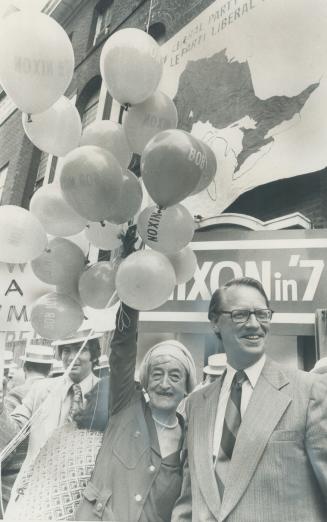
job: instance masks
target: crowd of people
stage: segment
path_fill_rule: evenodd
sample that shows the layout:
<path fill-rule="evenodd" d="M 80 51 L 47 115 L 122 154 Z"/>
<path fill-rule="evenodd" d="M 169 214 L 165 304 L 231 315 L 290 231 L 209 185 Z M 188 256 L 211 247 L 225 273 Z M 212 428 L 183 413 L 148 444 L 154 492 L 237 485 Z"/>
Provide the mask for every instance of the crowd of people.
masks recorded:
<path fill-rule="evenodd" d="M 0 433 L 4 520 L 104 520 L 110 522 L 254 522 L 324 522 L 327 516 L 327 380 L 319 363 L 315 372 L 306 372 L 280 365 L 266 356 L 265 349 L 273 313 L 262 285 L 254 279 L 244 278 L 231 281 L 214 292 L 209 307 L 209 321 L 225 353 L 211 356 L 205 369 L 203 382 L 197 384 L 194 360 L 188 348 L 173 338 L 157 344 L 145 354 L 139 369 L 139 381 L 135 380 L 137 349 L 138 312 L 122 303 L 117 313 L 116 328 L 111 342 L 109 364 L 100 357 L 99 339 L 82 336 L 57 341 L 57 348 L 63 367 L 63 375 L 49 377 L 51 352 L 39 349 L 27 350 L 24 357 L 25 383 L 1 393 Z"/>

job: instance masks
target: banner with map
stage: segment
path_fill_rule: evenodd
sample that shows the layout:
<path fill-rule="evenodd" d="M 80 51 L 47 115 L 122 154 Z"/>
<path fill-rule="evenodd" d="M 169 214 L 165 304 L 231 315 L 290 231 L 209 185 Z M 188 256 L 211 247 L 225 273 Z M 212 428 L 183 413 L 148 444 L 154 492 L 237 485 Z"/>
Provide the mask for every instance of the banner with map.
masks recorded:
<path fill-rule="evenodd" d="M 165 64 L 163 79 L 160 88 L 175 100 L 179 117 L 178 127 L 188 131 L 207 142 L 215 152 L 219 165 L 215 180 L 208 190 L 189 198 L 184 202 L 191 212 L 206 217 L 215 216 L 227 207 L 241 194 L 259 185 L 280 179 L 318 171 L 327 165 L 327 84 L 326 80 L 327 60 L 327 4 L 326 0 L 217 0 L 172 38 L 162 46 Z"/>

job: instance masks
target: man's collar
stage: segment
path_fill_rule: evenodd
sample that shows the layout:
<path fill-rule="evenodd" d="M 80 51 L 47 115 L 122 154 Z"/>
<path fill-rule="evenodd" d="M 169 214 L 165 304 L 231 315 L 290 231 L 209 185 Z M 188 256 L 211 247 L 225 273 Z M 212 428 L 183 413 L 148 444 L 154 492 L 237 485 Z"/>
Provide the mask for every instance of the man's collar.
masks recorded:
<path fill-rule="evenodd" d="M 84 399 L 85 394 L 89 392 L 92 388 L 94 383 L 94 380 L 98 380 L 97 379 L 93 374 L 92 372 L 80 382 L 78 383 L 81 387 L 83 397 Z M 74 383 L 68 374 L 65 379 L 65 380 L 67 384 L 66 392 L 68 393 L 68 391 Z"/>
<path fill-rule="evenodd" d="M 252 387 L 254 388 L 258 380 L 261 373 L 266 360 L 266 356 L 264 353 L 257 362 L 245 369 L 244 370 Z M 225 381 L 227 386 L 230 387 L 232 381 L 236 370 L 231 366 L 227 362 L 226 366 L 227 374 L 226 372 Z"/>

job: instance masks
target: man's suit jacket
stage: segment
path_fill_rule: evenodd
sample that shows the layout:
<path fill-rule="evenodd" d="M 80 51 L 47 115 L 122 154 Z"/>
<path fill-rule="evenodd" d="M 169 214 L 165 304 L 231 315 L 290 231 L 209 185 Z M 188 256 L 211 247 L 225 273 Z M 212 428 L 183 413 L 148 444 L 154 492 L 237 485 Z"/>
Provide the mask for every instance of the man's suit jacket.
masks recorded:
<path fill-rule="evenodd" d="M 213 464 L 213 438 L 218 401 L 222 382 L 222 377 L 211 385 L 195 392 L 189 398 L 186 409 L 189 424 L 187 437 L 188 457 L 184 473 L 182 494 L 175 507 L 171 522 L 193 521 L 198 522 L 255 522 L 299 522 L 322 522 L 327 520 L 327 381 L 318 376 L 287 368 L 267 359 L 253 393 L 239 429 L 222 502 L 219 496 Z"/>
<path fill-rule="evenodd" d="M 9 415 L 4 411 L 0 416 L 0 449 L 3 449 L 28 421 L 31 420 L 31 426 L 27 454 L 24 464 L 17 478 L 18 479 L 20 475 L 29 463 L 33 462 L 39 451 L 44 445 L 53 432 L 60 424 L 62 406 L 69 387 L 63 376 L 55 378 L 48 378 L 34 384 L 22 403 Z M 98 382 L 98 378 L 92 374 L 92 388 Z"/>

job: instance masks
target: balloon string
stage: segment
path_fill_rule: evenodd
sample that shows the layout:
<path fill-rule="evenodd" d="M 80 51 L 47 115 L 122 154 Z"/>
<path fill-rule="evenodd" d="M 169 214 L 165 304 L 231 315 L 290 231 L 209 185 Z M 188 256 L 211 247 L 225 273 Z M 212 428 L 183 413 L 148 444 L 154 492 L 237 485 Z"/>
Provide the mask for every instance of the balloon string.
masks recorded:
<path fill-rule="evenodd" d="M 53 395 L 58 391 L 56 390 L 52 390 L 45 401 L 37 408 L 35 412 L 27 422 L 0 453 L 0 462 L 6 459 L 9 454 L 19 445 L 22 440 L 24 440 L 29 433 L 32 425 L 39 416 L 41 412 L 47 409 L 47 405 L 51 409 L 51 403 Z M 86 337 L 71 363 L 65 371 L 63 375 L 64 379 L 70 373 L 71 369 L 91 336 L 93 335 L 95 329 L 91 329 L 89 333 Z"/>
<path fill-rule="evenodd" d="M 153 0 L 150 0 L 150 4 L 149 11 L 148 20 L 146 26 L 146 30 L 147 34 L 149 32 L 149 28 L 150 24 L 151 16 L 153 5 Z"/>
<path fill-rule="evenodd" d="M 130 324 L 131 323 L 130 318 L 127 313 L 123 308 L 121 302 L 120 307 L 118 313 L 118 317 L 117 326 L 119 331 L 122 332 L 124 331 L 122 330 L 129 328 Z"/>

